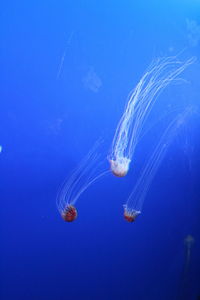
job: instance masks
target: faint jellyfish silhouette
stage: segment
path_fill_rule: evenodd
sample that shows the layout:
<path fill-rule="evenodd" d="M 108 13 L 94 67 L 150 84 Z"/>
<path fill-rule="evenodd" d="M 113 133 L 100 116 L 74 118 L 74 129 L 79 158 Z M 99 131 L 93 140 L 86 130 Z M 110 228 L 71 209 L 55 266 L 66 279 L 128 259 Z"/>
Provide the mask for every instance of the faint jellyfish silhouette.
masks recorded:
<path fill-rule="evenodd" d="M 191 235 L 187 235 L 185 239 L 184 238 L 185 251 L 186 255 L 185 257 L 185 261 L 184 274 L 186 274 L 188 270 L 190 264 L 191 254 L 191 250 L 195 240 L 194 241 L 194 237 Z"/>
<path fill-rule="evenodd" d="M 123 114 L 118 124 L 113 140 L 110 153 L 108 159 L 110 163 L 110 167 L 113 174 L 118 177 L 122 177 L 126 175 L 129 169 L 129 165 L 133 156 L 142 131 L 144 127 L 144 124 L 155 102 L 162 90 L 170 84 L 174 80 L 178 80 L 177 76 L 185 70 L 190 65 L 195 61 L 195 58 L 193 57 L 183 62 L 178 60 L 177 57 L 173 57 L 159 58 L 153 61 L 140 80 L 136 87 L 131 91 Z"/>
<path fill-rule="evenodd" d="M 190 46 L 193 47 L 197 46 L 200 40 L 200 25 L 194 20 L 186 19 L 187 33 L 187 38 Z"/>
<path fill-rule="evenodd" d="M 84 77 L 82 81 L 83 81 L 84 87 L 92 91 L 93 92 L 97 93 L 101 87 L 102 86 L 102 82 L 100 78 L 94 70 L 93 67 L 90 67 L 85 77 Z"/>
<path fill-rule="evenodd" d="M 97 141 L 94 146 L 84 158 L 78 166 L 72 173 L 70 177 L 65 180 L 58 193 L 57 198 L 57 202 L 56 200 L 58 210 L 64 221 L 69 222 L 74 221 L 77 217 L 77 211 L 75 207 L 75 204 L 84 191 L 92 184 L 102 177 L 111 172 L 107 171 L 100 171 L 101 162 L 99 162 L 100 158 L 100 154 L 97 153 L 97 149 L 101 141 Z"/>
<path fill-rule="evenodd" d="M 194 237 L 191 235 L 187 235 L 184 240 L 185 255 L 184 260 L 183 270 L 181 278 L 180 286 L 179 291 L 179 295 L 178 299 L 191 299 L 190 281 L 189 274 L 190 265 L 191 261 L 191 257 L 192 247 L 195 241 Z"/>
<path fill-rule="evenodd" d="M 129 222 L 133 222 L 141 212 L 145 198 L 150 186 L 157 171 L 170 145 L 177 134 L 181 126 L 183 126 L 192 114 L 195 108 L 192 107 L 187 107 L 182 113 L 177 115 L 170 123 L 165 130 L 161 137 L 152 154 L 147 162 L 143 168 L 141 174 L 136 182 L 133 190 L 128 198 L 126 203 L 124 206 L 124 218 Z"/>

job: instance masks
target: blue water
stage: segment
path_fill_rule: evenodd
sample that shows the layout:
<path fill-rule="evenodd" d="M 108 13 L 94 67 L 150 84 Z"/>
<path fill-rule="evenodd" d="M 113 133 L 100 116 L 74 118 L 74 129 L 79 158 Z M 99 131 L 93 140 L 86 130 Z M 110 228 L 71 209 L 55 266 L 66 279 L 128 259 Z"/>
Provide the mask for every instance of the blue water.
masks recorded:
<path fill-rule="evenodd" d="M 0 248 L 0 300 L 7 300 L 56 300 L 72 299 L 79 300 L 147 300 L 199 299 L 200 291 L 200 193 L 199 178 L 200 160 L 199 156 L 200 146 L 199 133 L 200 123 L 198 113 L 192 118 L 172 144 L 156 175 L 145 200 L 142 213 L 133 224 L 126 223 L 123 217 L 123 205 L 132 189 L 137 176 L 134 167 L 138 170 L 142 164 L 147 149 L 154 139 L 155 131 L 159 134 L 159 126 L 153 127 L 139 144 L 129 174 L 124 178 L 105 177 L 85 192 L 77 202 L 78 218 L 72 223 L 64 223 L 56 209 L 56 196 L 60 185 L 100 136 L 104 139 L 101 150 L 103 155 L 108 153 L 115 130 L 130 91 L 136 84 L 154 57 L 175 55 L 182 50 L 181 59 L 197 56 L 197 61 L 180 76 L 187 81 L 171 85 L 160 95 L 149 122 L 153 122 L 165 112 L 191 104 L 199 107 L 200 95 L 200 4 L 198 0 L 138 1 L 33 1 L 24 1 L 1 2 L 0 20 L 0 64 L 1 68 L 0 111 L 0 164 L 1 172 L 0 189 L 1 193 L 0 228 L 1 237 Z M 187 257 L 187 246 L 183 241 L 189 234 L 194 238 L 190 253 L 187 270 L 184 274 Z"/>

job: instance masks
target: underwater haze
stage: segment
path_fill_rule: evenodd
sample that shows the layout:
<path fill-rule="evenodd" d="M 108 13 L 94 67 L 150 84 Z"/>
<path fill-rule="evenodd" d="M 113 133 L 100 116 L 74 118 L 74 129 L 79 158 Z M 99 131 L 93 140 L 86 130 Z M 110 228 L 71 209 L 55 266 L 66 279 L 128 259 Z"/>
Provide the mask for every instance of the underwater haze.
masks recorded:
<path fill-rule="evenodd" d="M 0 187 L 1 195 L 0 224 L 0 300 L 195 300 L 200 299 L 200 117 L 200 0 L 142 0 L 138 1 L 124 0 L 96 1 L 88 0 L 50 1 L 2 1 L 0 13 L 0 80 L 0 164 L 1 174 Z M 116 129 L 125 107 L 129 93 L 137 84 L 152 61 L 158 57 L 177 56 L 182 62 L 195 56 L 196 60 L 179 75 L 180 79 L 169 84 L 158 96 L 151 112 L 146 120 L 144 133 L 140 138 L 127 175 L 119 179 L 111 173 L 101 178 L 82 193 L 76 204 L 78 215 L 74 222 L 64 222 L 57 208 L 56 199 L 60 187 L 98 140 L 102 141 L 97 149 L 102 170 L 110 170 L 108 156 Z M 128 223 L 123 217 L 123 207 L 133 189 L 143 167 L 168 123 L 176 114 L 183 111 L 187 107 L 195 107 L 194 113 L 182 127 L 170 145 L 152 181 L 144 201 L 142 212 L 133 223 Z"/>

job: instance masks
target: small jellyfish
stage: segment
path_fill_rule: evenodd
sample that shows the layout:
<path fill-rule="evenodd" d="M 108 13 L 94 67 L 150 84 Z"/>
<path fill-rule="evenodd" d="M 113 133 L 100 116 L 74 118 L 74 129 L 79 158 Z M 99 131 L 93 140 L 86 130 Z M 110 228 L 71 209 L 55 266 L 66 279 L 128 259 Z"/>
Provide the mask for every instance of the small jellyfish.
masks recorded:
<path fill-rule="evenodd" d="M 74 221 L 77 217 L 77 212 L 76 208 L 72 205 L 68 204 L 61 213 L 61 215 L 64 221 L 69 222 L 70 222 Z"/>
<path fill-rule="evenodd" d="M 124 217 L 127 222 L 131 223 L 135 221 L 137 217 L 141 212 L 139 211 L 137 211 L 133 209 L 129 209 L 125 204 L 124 206 Z"/>
<path fill-rule="evenodd" d="M 159 58 L 153 61 L 134 89 L 130 93 L 124 112 L 118 124 L 113 140 L 110 153 L 108 156 L 111 172 L 118 177 L 123 177 L 129 172 L 129 166 L 133 156 L 142 131 L 144 127 L 144 124 L 153 106 L 162 90 L 170 84 L 173 80 L 177 80 L 177 76 L 185 70 L 190 65 L 195 61 L 195 58 L 193 57 L 184 62 L 180 61 L 175 57 L 168 57 L 164 58 Z"/>
<path fill-rule="evenodd" d="M 125 219 L 129 222 L 133 222 L 141 212 L 143 205 L 143 203 L 149 188 L 154 177 L 165 155 L 167 150 L 178 132 L 180 127 L 183 126 L 195 110 L 193 107 L 187 107 L 183 112 L 179 114 L 173 119 L 165 130 L 161 137 L 152 154 L 147 162 L 143 168 L 140 176 L 136 182 L 133 190 L 128 198 L 127 202 L 124 206 L 124 215 Z"/>
<path fill-rule="evenodd" d="M 179 291 L 179 295 L 178 299 L 191 299 L 191 288 L 190 283 L 191 285 L 190 278 L 190 273 L 191 255 L 192 247 L 195 241 L 194 237 L 191 235 L 187 235 L 184 240 L 185 252 L 183 267 L 183 270 L 181 276 L 180 286 Z"/>
<path fill-rule="evenodd" d="M 190 262 L 191 252 L 192 247 L 194 243 L 194 237 L 191 235 L 187 235 L 185 239 L 184 240 L 185 248 L 186 252 L 185 263 L 185 268 L 184 272 L 185 274 L 188 270 Z"/>
<path fill-rule="evenodd" d="M 83 83 L 85 87 L 86 88 L 90 90 L 95 93 L 97 93 L 101 87 L 102 86 L 102 82 L 100 78 L 94 70 L 93 67 L 90 67 L 89 70 L 86 75 L 83 79 Z"/>
<path fill-rule="evenodd" d="M 105 175 L 109 173 L 109 171 L 98 171 L 100 155 L 97 153 L 97 149 L 101 141 L 97 141 L 94 146 L 85 157 L 74 171 L 73 171 L 71 176 L 65 180 L 64 184 L 61 187 L 58 193 L 57 200 L 57 207 L 60 214 L 64 221 L 69 222 L 74 221 L 77 217 L 77 211 L 75 207 L 75 203 L 84 191 L 92 184 Z"/>

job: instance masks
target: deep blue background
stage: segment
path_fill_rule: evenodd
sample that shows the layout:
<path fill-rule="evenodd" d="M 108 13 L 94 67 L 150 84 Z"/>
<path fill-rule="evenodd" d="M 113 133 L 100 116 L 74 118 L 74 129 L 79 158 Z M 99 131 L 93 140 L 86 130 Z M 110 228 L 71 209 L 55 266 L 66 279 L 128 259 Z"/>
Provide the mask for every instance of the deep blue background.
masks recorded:
<path fill-rule="evenodd" d="M 172 84 L 160 95 L 151 119 L 172 108 L 193 104 L 199 106 L 200 96 L 200 0 L 144 1 L 46 1 L 2 1 L 0 13 L 0 75 L 1 79 L 0 100 L 0 144 L 2 148 L 0 155 L 1 178 L 0 183 L 1 198 L 0 223 L 1 242 L 0 247 L 0 300 L 60 299 L 94 300 L 131 299 L 141 300 L 196 299 L 200 293 L 200 200 L 199 173 L 200 163 L 199 114 L 191 119 L 171 146 L 155 178 L 146 198 L 142 214 L 133 225 L 122 220 L 122 205 L 132 189 L 137 176 L 134 172 L 134 163 L 138 169 L 142 163 L 146 147 L 154 139 L 154 128 L 139 146 L 129 175 L 122 179 L 107 176 L 86 191 L 77 203 L 78 219 L 72 224 L 64 223 L 56 208 L 55 200 L 60 184 L 92 146 L 100 136 L 106 140 L 101 153 L 108 152 L 117 123 L 123 111 L 127 95 L 136 84 L 152 59 L 158 56 L 174 55 L 185 48 L 181 59 L 197 56 L 198 61 L 181 75 L 189 82 L 176 85 Z M 183 286 L 182 274 L 184 265 L 185 253 L 184 239 L 190 233 L 194 238 L 184 298 L 179 296 Z"/>

